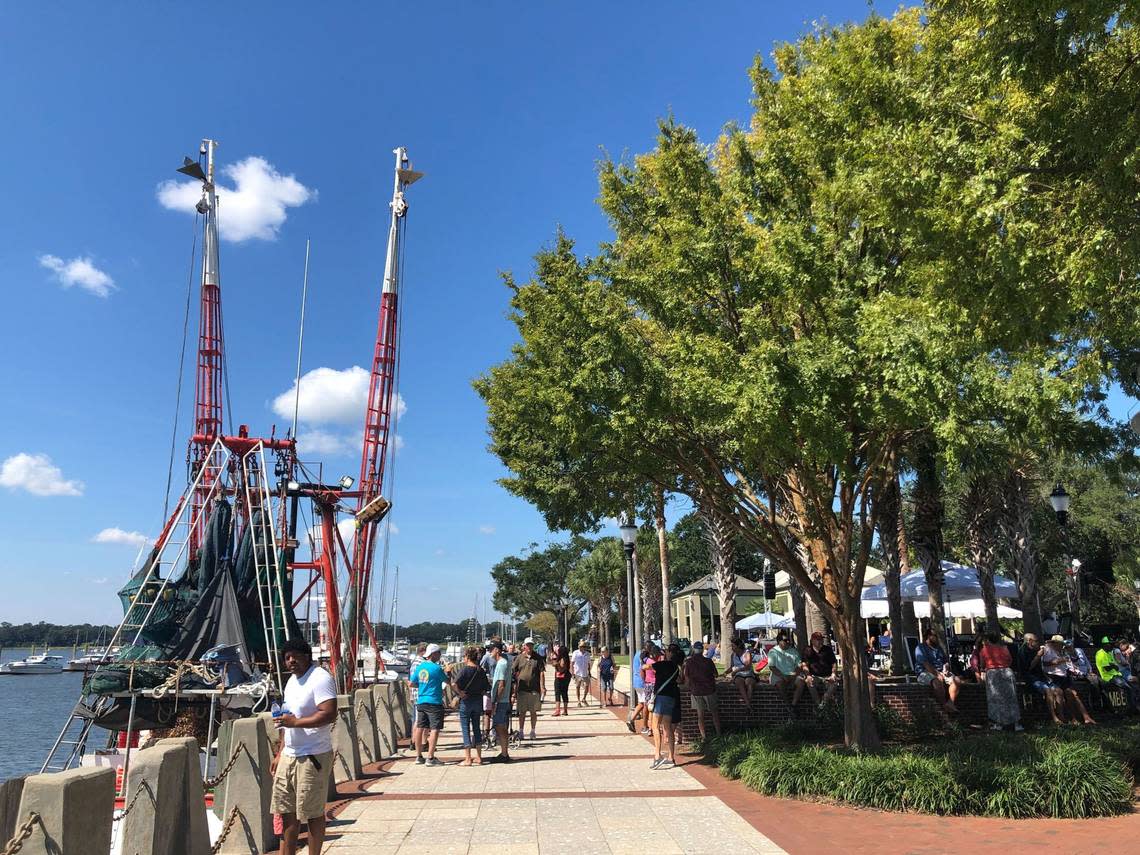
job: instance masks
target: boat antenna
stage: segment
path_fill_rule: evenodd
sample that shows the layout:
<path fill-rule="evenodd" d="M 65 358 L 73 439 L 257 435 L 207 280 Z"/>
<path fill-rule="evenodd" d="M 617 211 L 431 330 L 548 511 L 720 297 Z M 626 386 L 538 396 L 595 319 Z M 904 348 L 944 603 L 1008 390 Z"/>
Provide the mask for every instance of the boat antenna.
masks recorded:
<path fill-rule="evenodd" d="M 295 385 L 295 401 L 291 437 L 296 441 L 299 408 L 300 382 L 302 360 L 303 338 L 305 319 L 305 313 L 307 293 L 307 283 L 309 272 L 310 248 L 310 240 L 306 239 L 306 245 L 301 306 L 300 315 L 300 326 L 298 340 Z"/>

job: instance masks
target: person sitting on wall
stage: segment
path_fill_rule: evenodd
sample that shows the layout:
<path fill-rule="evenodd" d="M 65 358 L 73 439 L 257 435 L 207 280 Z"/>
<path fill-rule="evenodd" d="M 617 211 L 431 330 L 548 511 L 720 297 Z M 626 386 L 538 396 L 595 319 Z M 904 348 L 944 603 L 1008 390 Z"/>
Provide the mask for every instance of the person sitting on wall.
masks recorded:
<path fill-rule="evenodd" d="M 804 652 L 803 660 L 808 672 L 804 679 L 816 708 L 821 709 L 833 698 L 839 683 L 839 678 L 835 671 L 837 662 L 836 656 L 831 645 L 826 643 L 822 632 L 816 631 L 811 634 L 809 646 Z M 818 689 L 825 686 L 825 692 L 821 701 Z"/>
<path fill-rule="evenodd" d="M 1018 649 L 1017 662 L 1020 677 L 1027 687 L 1045 699 L 1051 719 L 1054 724 L 1062 724 L 1059 714 L 1062 710 L 1064 701 L 1062 691 L 1044 671 L 1042 660 L 1045 652 L 1036 635 L 1032 633 L 1025 633 L 1023 645 Z"/>
<path fill-rule="evenodd" d="M 1069 718 L 1074 724 L 1079 719 L 1086 725 L 1095 724 L 1073 686 L 1072 673 L 1076 671 L 1064 649 L 1064 638 L 1060 635 L 1053 635 L 1046 644 L 1041 661 L 1044 671 L 1062 693 L 1062 700 Z"/>
<path fill-rule="evenodd" d="M 1101 641 L 1101 648 L 1096 652 L 1095 663 L 1103 685 L 1114 686 L 1122 690 L 1131 708 L 1135 711 L 1140 712 L 1140 694 L 1135 685 L 1126 680 L 1115 660 L 1113 642 L 1108 636 L 1104 636 Z"/>
<path fill-rule="evenodd" d="M 793 713 L 806 684 L 802 659 L 798 650 L 792 645 L 790 636 L 785 632 L 780 632 L 777 637 L 777 644 L 768 653 L 769 662 L 770 680 L 772 685 L 778 688 L 786 700 L 790 689 L 792 694 L 790 706 Z"/>
<path fill-rule="evenodd" d="M 951 672 L 946 654 L 939 645 L 937 634 L 932 630 L 928 630 L 922 643 L 916 646 L 914 658 L 917 677 L 921 684 L 931 686 L 936 699 L 947 713 L 956 714 L 958 710 L 955 704 L 962 681 Z"/>
<path fill-rule="evenodd" d="M 1064 649 L 1072 665 L 1072 676 L 1075 681 L 1083 680 L 1088 683 L 1090 691 L 1090 699 L 1097 708 L 1104 709 L 1105 705 L 1100 678 L 1095 668 L 1090 661 L 1084 648 L 1073 641 L 1068 641 Z"/>
<path fill-rule="evenodd" d="M 747 708 L 751 706 L 751 700 L 757 681 L 752 662 L 752 654 L 745 647 L 742 641 L 738 638 L 733 638 L 731 642 L 732 649 L 728 673 L 736 687 L 742 704 Z"/>

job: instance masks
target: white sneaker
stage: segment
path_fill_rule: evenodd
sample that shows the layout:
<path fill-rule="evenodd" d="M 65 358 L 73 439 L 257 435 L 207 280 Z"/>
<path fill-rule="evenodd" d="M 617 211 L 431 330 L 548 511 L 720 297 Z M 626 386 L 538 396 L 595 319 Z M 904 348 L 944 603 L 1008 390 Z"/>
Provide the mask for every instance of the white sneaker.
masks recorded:
<path fill-rule="evenodd" d="M 659 758 L 652 761 L 650 768 L 652 770 L 656 770 L 660 768 L 664 762 L 664 758 Z"/>

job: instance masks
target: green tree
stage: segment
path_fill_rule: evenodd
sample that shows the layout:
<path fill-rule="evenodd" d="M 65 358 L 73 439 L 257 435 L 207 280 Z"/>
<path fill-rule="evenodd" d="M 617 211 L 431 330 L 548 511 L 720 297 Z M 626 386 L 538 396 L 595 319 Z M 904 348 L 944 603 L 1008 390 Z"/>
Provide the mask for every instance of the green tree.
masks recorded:
<path fill-rule="evenodd" d="M 531 615 L 544 611 L 555 612 L 565 628 L 587 602 L 570 591 L 568 580 L 573 570 L 593 546 L 593 540 L 575 534 L 564 542 L 552 542 L 540 549 L 538 544 L 532 544 L 522 554 L 504 557 L 492 568 L 491 575 L 496 587 L 492 600 L 494 607 L 500 612 L 523 615 Z"/>
<path fill-rule="evenodd" d="M 558 618 L 552 611 L 540 611 L 529 618 L 525 623 L 533 633 L 539 635 L 548 640 L 555 638 L 558 628 Z"/>

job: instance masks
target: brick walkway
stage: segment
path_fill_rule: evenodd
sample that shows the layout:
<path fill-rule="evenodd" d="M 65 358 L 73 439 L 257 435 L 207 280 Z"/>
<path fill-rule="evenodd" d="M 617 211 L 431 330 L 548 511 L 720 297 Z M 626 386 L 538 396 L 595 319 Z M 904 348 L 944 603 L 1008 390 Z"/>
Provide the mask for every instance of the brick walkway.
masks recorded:
<path fill-rule="evenodd" d="M 548 703 L 539 719 L 538 738 L 515 749 L 513 764 L 463 768 L 457 715 L 449 713 L 436 755 L 446 763 L 441 767 L 416 766 L 411 755 L 368 767 L 366 780 L 341 786 L 346 799 L 336 806 L 325 851 L 339 855 L 457 853 L 499 855 L 625 853 L 633 855 L 769 853 L 870 855 L 969 852 L 973 855 L 1005 855 L 1025 851 L 1111 855 L 1140 852 L 1140 813 L 1087 821 L 1043 820 L 1022 821 L 901 814 L 761 796 L 678 750 L 678 768 L 651 772 L 652 747 L 647 738 L 630 734 L 624 727 L 624 709 L 577 708 L 572 702 L 569 718 L 551 718 Z"/>
<path fill-rule="evenodd" d="M 411 755 L 385 762 L 371 779 L 357 784 L 360 794 L 336 811 L 325 850 L 336 855 L 477 855 L 529 855 L 533 853 L 663 855 L 718 852 L 772 854 L 783 852 L 683 768 L 651 771 L 652 749 L 646 738 L 631 734 L 613 714 L 595 705 L 582 709 L 572 706 L 568 717 L 552 718 L 547 711 L 539 717 L 538 736 L 513 751 L 513 763 L 463 767 L 457 715 L 448 715 L 436 755 L 446 764 L 441 767 L 418 766 Z"/>

